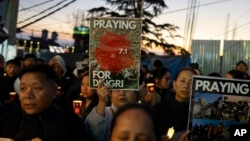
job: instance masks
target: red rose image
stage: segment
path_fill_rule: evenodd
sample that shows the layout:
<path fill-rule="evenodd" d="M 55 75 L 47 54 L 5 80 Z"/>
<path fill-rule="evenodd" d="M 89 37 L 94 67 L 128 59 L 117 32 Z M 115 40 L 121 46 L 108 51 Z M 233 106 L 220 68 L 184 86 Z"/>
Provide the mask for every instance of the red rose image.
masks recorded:
<path fill-rule="evenodd" d="M 121 35 L 113 33 L 106 31 L 103 36 L 99 38 L 99 45 L 96 47 L 95 52 L 96 59 L 101 69 L 105 71 L 109 71 L 112 73 L 117 73 L 124 69 L 129 67 L 132 65 L 133 65 L 134 60 L 132 56 L 131 57 L 130 42 L 131 41 L 126 38 L 126 35 Z"/>

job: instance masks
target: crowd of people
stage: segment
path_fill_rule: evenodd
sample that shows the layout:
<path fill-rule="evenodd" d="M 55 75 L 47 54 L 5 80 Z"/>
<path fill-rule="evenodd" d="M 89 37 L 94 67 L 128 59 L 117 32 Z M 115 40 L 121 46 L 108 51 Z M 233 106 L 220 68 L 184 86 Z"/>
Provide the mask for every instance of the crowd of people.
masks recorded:
<path fill-rule="evenodd" d="M 171 127 L 175 130 L 174 138 L 179 141 L 183 141 L 187 139 L 189 132 L 187 128 L 189 113 L 189 103 L 192 80 L 193 75 L 202 75 L 202 72 L 197 68 L 186 67 L 179 70 L 175 78 L 171 75 L 171 71 L 158 60 L 154 61 L 153 71 L 148 71 L 147 66 L 142 66 L 140 73 L 140 86 L 138 91 L 130 90 L 117 90 L 103 84 L 103 80 L 99 81 L 97 90 L 89 88 L 89 67 L 87 66 L 75 71 L 69 70 L 64 60 L 60 55 L 56 55 L 47 63 L 33 54 L 27 54 L 23 57 L 17 57 L 6 62 L 1 54 L 0 59 L 0 138 L 8 138 L 17 141 L 31 140 L 50 141 L 58 140 L 91 141 L 123 141 L 127 140 L 142 141 L 169 141 L 170 139 L 167 133 Z M 228 71 L 225 77 L 229 78 L 244 79 L 249 79 L 247 72 L 247 64 L 241 60 L 236 66 L 234 70 Z M 154 91 L 150 94 L 147 88 L 147 83 L 154 83 Z M 76 111 L 73 103 L 74 99 L 80 101 L 80 109 Z M 223 77 L 218 73 L 212 72 L 209 76 Z M 88 59 L 88 56 L 84 56 L 83 59 Z"/>

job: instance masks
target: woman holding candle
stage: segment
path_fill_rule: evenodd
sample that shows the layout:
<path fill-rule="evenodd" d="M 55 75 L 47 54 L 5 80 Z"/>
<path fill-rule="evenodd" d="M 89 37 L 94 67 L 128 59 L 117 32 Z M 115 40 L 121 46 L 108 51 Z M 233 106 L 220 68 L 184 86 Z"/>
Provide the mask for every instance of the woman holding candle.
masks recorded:
<path fill-rule="evenodd" d="M 171 84 L 171 73 L 169 69 L 165 67 L 163 67 L 158 69 L 157 68 L 154 80 L 155 82 L 155 89 L 156 93 L 158 93 L 160 95 L 161 99 L 161 101 L 163 101 L 167 95 L 171 94 L 172 92 L 173 94 L 173 90 Z"/>
<path fill-rule="evenodd" d="M 95 106 L 97 105 L 98 101 L 98 97 L 97 93 L 95 89 L 90 89 L 89 84 L 89 73 L 86 73 L 82 78 L 80 89 L 81 89 L 80 99 L 82 100 L 82 105 L 79 115 L 85 120 L 86 117 Z"/>
<path fill-rule="evenodd" d="M 140 93 L 139 92 L 140 101 L 145 104 L 153 106 L 154 105 L 158 103 L 159 103 L 164 100 L 167 95 L 173 92 L 171 85 L 170 86 L 171 80 L 171 74 L 169 69 L 164 67 L 161 67 L 155 70 L 154 80 L 153 85 L 154 83 L 154 92 L 152 93 L 149 92 L 147 88 L 148 87 L 144 87 Z M 148 86 L 151 83 L 147 83 Z"/>
<path fill-rule="evenodd" d="M 178 73 L 176 78 L 173 83 L 173 88 L 175 92 L 173 95 L 167 95 L 165 99 L 160 103 L 154 106 L 153 109 L 153 115 L 158 123 L 159 129 L 163 139 L 166 138 L 166 134 L 169 128 L 173 127 L 175 131 L 180 133 L 180 131 L 183 131 L 187 129 L 188 122 L 189 108 L 189 101 L 191 93 L 192 76 L 197 74 L 196 73 L 193 69 L 189 68 L 182 68 Z"/>

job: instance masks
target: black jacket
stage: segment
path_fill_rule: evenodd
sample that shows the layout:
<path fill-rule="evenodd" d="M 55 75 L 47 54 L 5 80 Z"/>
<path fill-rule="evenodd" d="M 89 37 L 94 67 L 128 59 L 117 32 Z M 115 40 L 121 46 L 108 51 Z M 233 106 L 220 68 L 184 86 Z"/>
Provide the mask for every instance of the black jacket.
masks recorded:
<path fill-rule="evenodd" d="M 170 94 L 168 95 L 167 95 L 163 102 L 160 103 L 155 105 L 153 108 L 153 116 L 158 123 L 159 130 L 161 135 L 166 135 L 168 128 L 174 127 L 175 131 L 180 131 L 187 130 L 189 110 L 189 103 L 187 102 L 180 102 L 176 101 L 173 95 L 174 94 Z"/>
<path fill-rule="evenodd" d="M 9 100 L 10 96 L 9 98 L 9 92 L 15 92 L 14 87 L 14 83 L 17 77 L 18 76 L 12 77 L 7 76 L 3 75 L 0 75 L 0 100 L 3 105 L 5 102 L 5 101 Z"/>
<path fill-rule="evenodd" d="M 166 89 L 162 89 L 157 87 L 155 87 L 155 91 L 161 96 L 161 101 L 164 101 L 168 94 L 169 96 L 170 94 L 174 95 L 173 92 L 174 91 L 170 88 Z"/>
<path fill-rule="evenodd" d="M 84 124 L 82 120 L 72 112 L 66 112 L 57 106 L 53 105 L 40 114 L 31 116 L 24 113 L 21 109 L 19 110 L 0 117 L 0 137 L 11 138 L 17 141 L 21 141 L 30 140 L 37 137 L 41 138 L 44 141 L 68 141 L 72 140 L 76 141 L 80 141 L 84 140 Z"/>

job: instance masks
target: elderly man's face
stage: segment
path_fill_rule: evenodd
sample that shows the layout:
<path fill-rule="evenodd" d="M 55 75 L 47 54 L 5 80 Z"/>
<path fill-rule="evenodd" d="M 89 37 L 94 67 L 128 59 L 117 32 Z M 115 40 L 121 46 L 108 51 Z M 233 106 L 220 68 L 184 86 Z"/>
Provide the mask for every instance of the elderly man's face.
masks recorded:
<path fill-rule="evenodd" d="M 21 77 L 20 82 L 20 90 L 19 97 L 21 104 L 21 106 L 25 113 L 31 115 L 40 113 L 50 106 L 52 102 L 56 92 L 56 84 L 52 82 L 53 81 L 47 79 L 45 75 L 41 73 L 34 73 L 28 72 L 30 73 L 26 73 Z"/>

